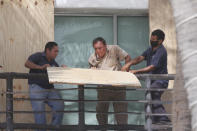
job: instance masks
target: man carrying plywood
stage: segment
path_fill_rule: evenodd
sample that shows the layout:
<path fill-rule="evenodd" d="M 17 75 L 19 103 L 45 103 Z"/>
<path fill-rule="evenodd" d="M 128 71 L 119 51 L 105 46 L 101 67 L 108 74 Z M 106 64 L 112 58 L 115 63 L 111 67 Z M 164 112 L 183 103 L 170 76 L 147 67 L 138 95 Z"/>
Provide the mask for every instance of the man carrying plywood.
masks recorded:
<path fill-rule="evenodd" d="M 138 73 L 160 74 L 166 74 L 168 73 L 167 66 L 167 52 L 164 46 L 163 47 L 163 42 L 165 38 L 165 34 L 162 30 L 158 29 L 152 32 L 150 40 L 151 46 L 139 56 L 127 63 L 122 69 L 124 71 L 128 71 L 130 67 L 130 66 L 135 65 L 145 60 L 147 61 L 147 67 L 141 69 L 135 70 L 130 70 L 130 72 L 135 74 Z M 151 83 L 151 88 L 154 89 L 166 89 L 168 86 L 168 80 L 152 80 Z M 161 104 L 157 104 L 157 103 L 152 105 L 152 112 L 158 114 L 165 114 L 166 112 L 164 106 Z M 153 116 L 153 123 L 163 123 L 170 122 L 169 118 L 166 116 Z M 151 94 L 152 100 L 157 101 L 161 101 L 161 97 L 163 93 L 163 91 L 152 91 Z"/>
<path fill-rule="evenodd" d="M 62 121 L 63 116 L 63 112 L 55 112 L 58 111 L 63 111 L 64 109 L 64 105 L 63 101 L 46 100 L 49 99 L 61 99 L 59 92 L 54 91 L 54 85 L 49 83 L 48 79 L 42 79 L 30 78 L 28 81 L 30 93 L 30 97 L 33 110 L 34 111 L 35 111 L 34 115 L 36 124 L 46 124 L 45 112 L 39 113 L 35 113 L 41 111 L 45 111 L 45 104 L 48 104 L 51 108 L 54 113 L 53 114 L 51 125 L 60 125 Z M 56 67 L 60 66 L 56 63 L 55 59 L 58 54 L 58 47 L 57 43 L 53 42 L 48 42 L 45 46 L 45 51 L 43 52 L 39 52 L 35 53 L 30 56 L 29 57 L 25 64 L 26 67 L 30 69 L 30 73 L 42 73 L 47 74 L 47 72 L 46 68 L 49 67 Z M 43 99 L 41 100 L 32 100 L 34 99 Z"/>
<path fill-rule="evenodd" d="M 125 63 L 128 63 L 130 60 L 131 59 L 127 52 L 126 52 L 118 46 L 116 45 L 106 45 L 106 41 L 101 37 L 99 37 L 93 40 L 93 48 L 95 49 L 95 53 L 92 54 L 89 59 L 89 63 L 91 68 L 93 68 L 101 70 L 106 70 L 119 71 L 121 70 L 121 66 L 120 61 L 125 61 Z M 98 90 L 98 100 L 125 100 L 126 98 L 126 91 L 124 90 L 115 90 L 118 88 L 113 87 L 105 86 L 106 88 L 108 87 L 108 89 L 102 90 Z M 98 102 L 96 109 L 97 113 L 96 117 L 97 117 L 98 122 L 100 125 L 104 125 L 108 123 L 108 115 L 106 114 L 102 114 L 103 111 L 104 113 L 108 112 L 109 106 L 109 102 Z M 115 112 L 127 112 L 127 103 L 123 102 L 113 102 L 113 107 Z M 118 125 L 119 124 L 127 124 L 128 119 L 128 115 L 124 114 L 116 114 L 115 117 Z"/>

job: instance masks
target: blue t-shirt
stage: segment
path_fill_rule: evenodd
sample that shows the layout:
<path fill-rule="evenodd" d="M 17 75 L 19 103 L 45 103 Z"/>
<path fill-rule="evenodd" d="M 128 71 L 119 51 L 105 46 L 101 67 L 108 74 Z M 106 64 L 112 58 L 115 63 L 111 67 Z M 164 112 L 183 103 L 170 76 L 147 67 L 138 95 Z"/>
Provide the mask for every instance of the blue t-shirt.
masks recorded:
<path fill-rule="evenodd" d="M 29 56 L 28 60 L 37 65 L 41 66 L 45 64 L 49 64 L 50 66 L 57 67 L 59 66 L 55 60 L 49 61 L 47 60 L 46 55 L 44 52 L 38 52 L 36 53 L 35 53 L 30 56 Z M 48 78 L 46 79 L 39 79 L 33 78 L 35 79 L 29 78 L 28 80 L 28 84 L 36 84 L 42 87 L 42 88 L 49 89 L 54 88 L 53 84 L 49 84 L 49 82 Z M 42 73 L 47 74 L 47 70 L 45 69 L 46 70 L 34 69 L 30 69 L 29 73 Z"/>
<path fill-rule="evenodd" d="M 152 48 L 153 47 L 149 47 L 146 51 L 143 52 L 142 56 L 144 56 L 146 61 L 147 61 L 147 66 L 153 65 L 155 68 L 156 69 L 148 73 L 153 74 L 168 74 L 167 65 L 167 52 L 164 46 L 162 45 L 160 45 L 157 49 L 153 51 Z M 156 80 L 155 82 L 158 82 L 162 84 L 167 84 L 166 87 L 168 84 L 168 80 Z M 151 81 L 153 82 L 155 81 Z"/>

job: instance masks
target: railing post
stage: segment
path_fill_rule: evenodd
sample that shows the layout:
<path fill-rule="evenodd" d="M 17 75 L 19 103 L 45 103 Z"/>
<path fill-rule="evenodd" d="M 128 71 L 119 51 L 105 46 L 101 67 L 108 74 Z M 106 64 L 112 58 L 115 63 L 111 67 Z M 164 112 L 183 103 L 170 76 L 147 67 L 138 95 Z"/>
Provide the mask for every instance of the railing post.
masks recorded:
<path fill-rule="evenodd" d="M 78 93 L 78 100 L 80 101 L 78 107 L 79 107 L 78 111 L 79 109 L 79 131 L 85 131 L 85 115 L 84 110 L 85 112 L 84 107 L 85 109 L 84 104 L 84 85 L 79 85 L 78 88 L 79 88 Z"/>
<path fill-rule="evenodd" d="M 151 81 L 149 77 L 147 77 L 145 83 L 146 83 L 146 87 L 148 90 L 146 93 L 146 99 L 148 102 L 146 106 L 146 124 L 147 131 L 152 131 L 152 119 L 150 115 L 147 115 L 148 114 L 152 114 L 151 107 L 151 103 L 150 105 L 151 99 L 151 91 L 148 89 L 152 88 L 150 87 L 151 83 Z"/>
<path fill-rule="evenodd" d="M 6 90 L 6 131 L 11 131 L 15 130 L 13 128 L 13 77 L 12 79 L 11 75 L 10 73 L 6 79 L 6 87 L 7 85 Z"/>

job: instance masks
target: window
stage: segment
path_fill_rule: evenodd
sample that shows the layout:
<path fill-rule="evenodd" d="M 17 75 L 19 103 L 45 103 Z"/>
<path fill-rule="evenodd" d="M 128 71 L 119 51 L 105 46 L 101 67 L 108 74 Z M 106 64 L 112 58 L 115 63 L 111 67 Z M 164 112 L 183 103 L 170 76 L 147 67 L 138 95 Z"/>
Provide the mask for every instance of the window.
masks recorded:
<path fill-rule="evenodd" d="M 97 37 L 100 36 L 104 38 L 108 44 L 117 44 L 131 55 L 132 58 L 142 54 L 143 51 L 148 47 L 149 39 L 149 25 L 147 16 L 118 16 L 113 16 L 55 16 L 55 40 L 59 45 L 59 49 L 60 51 L 57 60 L 59 64 L 65 64 L 70 67 L 85 68 L 89 67 L 88 63 L 88 59 L 91 53 L 95 52 L 92 47 L 92 40 Z M 129 124 L 144 124 L 144 115 L 133 115 L 129 115 Z M 128 107 L 128 111 L 144 111 L 144 105 L 139 103 L 130 103 Z M 144 94 L 136 91 L 127 93 L 127 99 L 144 99 Z M 77 99 L 77 91 L 67 91 L 61 94 L 67 99 Z M 73 114 L 65 114 L 64 123 L 67 124 L 74 124 L 79 121 L 74 119 Z M 86 114 L 86 124 L 93 124 L 97 123 L 96 116 L 95 114 Z M 85 92 L 86 99 L 96 99 L 97 94 L 95 90 L 89 90 Z M 76 109 L 77 106 L 76 103 L 66 103 L 65 102 L 66 106 L 65 110 L 71 110 Z M 85 105 L 87 110 L 95 110 L 96 106 L 96 103 L 86 103 Z M 109 115 L 109 123 L 113 123 L 113 115 Z M 135 68 L 144 67 L 146 63 L 141 63 L 143 64 L 133 67 Z M 62 85 L 65 86 L 71 86 L 69 85 Z"/>

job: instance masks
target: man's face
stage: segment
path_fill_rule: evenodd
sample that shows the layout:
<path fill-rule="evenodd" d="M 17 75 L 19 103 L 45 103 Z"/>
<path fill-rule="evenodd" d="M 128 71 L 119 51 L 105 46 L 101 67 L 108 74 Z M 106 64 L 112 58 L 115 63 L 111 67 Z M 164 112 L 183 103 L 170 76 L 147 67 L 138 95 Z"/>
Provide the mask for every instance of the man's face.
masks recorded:
<path fill-rule="evenodd" d="M 158 40 L 158 37 L 156 35 L 152 35 L 150 39 L 150 42 L 157 42 L 159 46 L 161 44 L 162 44 L 163 41 L 162 40 Z"/>
<path fill-rule="evenodd" d="M 98 56 L 99 58 L 103 58 L 105 56 L 107 49 L 106 45 L 104 44 L 100 41 L 96 42 L 98 43 L 94 43 L 94 46 L 95 52 Z"/>
<path fill-rule="evenodd" d="M 50 58 L 51 59 L 55 59 L 57 57 L 59 50 L 58 51 L 58 46 L 54 46 L 50 51 L 48 48 L 46 53 Z"/>

